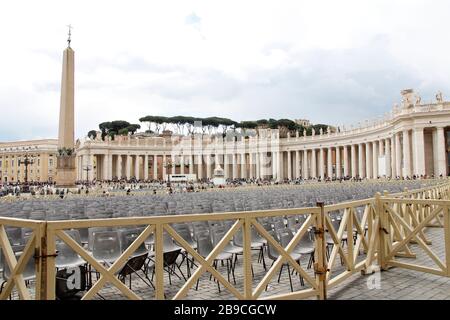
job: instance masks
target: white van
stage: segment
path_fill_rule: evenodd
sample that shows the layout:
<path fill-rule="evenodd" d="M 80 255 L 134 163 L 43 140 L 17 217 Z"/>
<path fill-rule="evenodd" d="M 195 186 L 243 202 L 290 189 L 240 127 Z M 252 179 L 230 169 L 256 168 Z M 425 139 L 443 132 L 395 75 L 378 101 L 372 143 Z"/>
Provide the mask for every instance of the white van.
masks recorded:
<path fill-rule="evenodd" d="M 168 178 L 170 177 L 170 182 L 186 182 L 195 181 L 196 179 L 196 175 L 194 174 L 169 174 L 171 175 L 166 175 L 166 180 L 169 180 Z"/>

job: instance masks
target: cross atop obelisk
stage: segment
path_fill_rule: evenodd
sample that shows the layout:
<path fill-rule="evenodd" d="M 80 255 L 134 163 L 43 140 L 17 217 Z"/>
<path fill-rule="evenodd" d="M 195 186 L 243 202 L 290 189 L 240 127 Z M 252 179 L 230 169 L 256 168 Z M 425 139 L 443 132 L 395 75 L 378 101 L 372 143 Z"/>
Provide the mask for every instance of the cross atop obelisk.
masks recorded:
<path fill-rule="evenodd" d="M 68 38 L 67 43 L 68 41 L 68 47 L 70 47 L 71 39 L 71 32 L 72 28 L 73 28 L 71 24 L 69 24 L 68 26 L 67 24 L 68 30 Z"/>

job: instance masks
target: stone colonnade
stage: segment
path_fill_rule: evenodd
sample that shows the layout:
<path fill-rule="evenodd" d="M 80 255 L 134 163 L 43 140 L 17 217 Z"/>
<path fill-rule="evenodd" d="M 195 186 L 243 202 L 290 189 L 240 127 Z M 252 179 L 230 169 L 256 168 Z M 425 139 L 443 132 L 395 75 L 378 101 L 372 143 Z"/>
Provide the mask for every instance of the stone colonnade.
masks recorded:
<path fill-rule="evenodd" d="M 259 178 L 264 179 L 270 178 L 278 180 L 288 179 L 331 178 L 351 177 L 360 178 L 429 176 L 447 175 L 445 126 L 417 127 L 382 133 L 374 139 L 363 135 L 348 135 L 341 137 L 337 134 L 300 137 L 278 138 L 278 133 L 263 137 L 237 138 L 230 142 L 205 136 L 197 143 L 184 136 L 182 143 L 169 139 L 158 148 L 157 144 L 132 144 L 129 137 L 127 142 L 115 143 L 111 141 L 87 143 L 77 152 L 78 166 L 78 178 L 84 180 L 100 179 L 107 180 L 118 178 L 145 180 L 158 179 L 166 179 L 166 174 L 192 174 L 197 179 L 213 178 L 215 167 L 220 166 L 224 169 L 225 177 L 231 179 Z M 98 145 L 103 147 L 96 151 Z"/>

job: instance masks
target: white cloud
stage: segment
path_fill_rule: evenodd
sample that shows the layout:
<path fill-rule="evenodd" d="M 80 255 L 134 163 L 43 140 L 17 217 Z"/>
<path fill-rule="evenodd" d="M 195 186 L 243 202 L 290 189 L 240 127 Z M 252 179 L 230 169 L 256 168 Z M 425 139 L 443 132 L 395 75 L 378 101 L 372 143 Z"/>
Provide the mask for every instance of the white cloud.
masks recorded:
<path fill-rule="evenodd" d="M 393 103 L 399 100 L 399 90 L 412 86 L 421 93 L 424 101 L 429 101 L 437 90 L 450 94 L 450 59 L 447 26 L 450 16 L 450 4 L 446 1 L 360 1 L 354 0 L 332 1 L 185 1 L 44 1 L 10 1 L 3 4 L 0 25 L 2 48 L 0 55 L 0 140 L 9 140 L 57 136 L 62 51 L 65 45 L 67 23 L 73 25 L 72 45 L 76 53 L 76 136 L 81 136 L 104 120 L 124 119 L 134 123 L 143 115 L 152 114 L 209 116 L 214 115 L 229 117 L 238 120 L 264 118 L 309 118 L 314 122 L 337 124 L 362 121 L 390 110 Z"/>

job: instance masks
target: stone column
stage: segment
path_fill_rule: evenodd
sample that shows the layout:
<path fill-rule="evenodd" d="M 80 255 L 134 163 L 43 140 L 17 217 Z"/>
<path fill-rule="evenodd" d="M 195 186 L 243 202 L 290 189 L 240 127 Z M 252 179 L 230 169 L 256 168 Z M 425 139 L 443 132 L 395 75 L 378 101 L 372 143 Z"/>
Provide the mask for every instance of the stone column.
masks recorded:
<path fill-rule="evenodd" d="M 327 150 L 327 174 L 330 179 L 333 177 L 333 173 L 332 158 L 332 149 L 330 146 Z"/>
<path fill-rule="evenodd" d="M 390 177 L 392 176 L 391 169 L 391 147 L 390 140 L 388 137 L 385 141 L 385 149 L 386 173 L 386 177 Z"/>
<path fill-rule="evenodd" d="M 261 152 L 257 153 L 257 172 L 256 174 L 258 178 L 262 178 L 262 180 L 265 176 L 266 175 L 270 174 L 269 173 L 268 169 L 266 168 L 269 163 L 269 158 L 267 153 L 266 153 Z M 273 166 L 272 157 L 270 160 L 270 166 Z M 264 167 L 265 162 L 263 161 L 266 161 L 266 167 Z M 266 159 L 263 158 L 266 157 Z"/>
<path fill-rule="evenodd" d="M 78 156 L 77 154 L 78 160 L 78 170 L 79 180 L 84 180 L 84 175 L 83 166 L 84 164 L 83 159 L 83 155 L 79 154 Z"/>
<path fill-rule="evenodd" d="M 102 164 L 102 180 L 108 180 L 108 155 L 106 154 L 103 155 Z"/>
<path fill-rule="evenodd" d="M 257 153 L 252 153 L 252 157 L 250 157 L 250 161 L 252 162 L 252 173 L 251 177 L 256 178 L 258 178 L 259 171 L 258 173 L 259 167 L 258 168 L 259 158 L 259 153 L 255 152 Z"/>
<path fill-rule="evenodd" d="M 292 178 L 292 156 L 291 151 L 287 151 L 287 179 L 291 180 Z"/>
<path fill-rule="evenodd" d="M 348 146 L 344 145 L 346 146 L 343 146 L 343 150 L 344 154 L 343 159 L 344 157 L 344 176 L 347 177 L 349 176 L 349 167 L 348 150 Z"/>
<path fill-rule="evenodd" d="M 190 175 L 194 174 L 194 161 L 193 157 L 195 157 L 191 154 L 187 157 L 189 157 L 189 173 Z"/>
<path fill-rule="evenodd" d="M 356 147 L 353 143 L 351 146 L 351 173 L 352 177 L 356 177 L 357 175 L 357 166 L 356 151 Z"/>
<path fill-rule="evenodd" d="M 341 178 L 341 151 L 339 146 L 337 146 L 336 149 L 336 178 Z"/>
<path fill-rule="evenodd" d="M 81 155 L 77 155 L 77 180 L 83 180 L 83 169 L 82 171 L 83 165 L 82 160 L 83 156 Z"/>
<path fill-rule="evenodd" d="M 275 151 L 271 151 L 270 154 L 270 163 L 272 171 L 272 179 L 274 179 L 274 181 L 277 177 L 277 154 Z M 262 152 L 261 154 L 261 164 L 265 163 L 264 162 L 264 158 Z M 261 165 L 261 169 L 263 166 L 264 165 Z"/>
<path fill-rule="evenodd" d="M 165 154 L 163 154 L 162 159 L 162 180 L 167 180 L 167 168 L 166 166 L 167 162 L 167 158 Z"/>
<path fill-rule="evenodd" d="M 436 136 L 437 164 L 437 168 L 438 168 L 436 176 L 438 176 L 442 174 L 444 177 L 447 175 L 446 154 L 445 136 L 444 129 L 443 127 L 438 127 L 436 130 Z"/>
<path fill-rule="evenodd" d="M 146 180 L 148 180 L 149 177 L 148 172 L 149 158 L 147 154 L 144 157 L 144 173 L 143 173 L 144 175 L 143 179 Z"/>
<path fill-rule="evenodd" d="M 122 177 L 122 155 L 117 155 L 117 159 L 116 172 L 117 178 L 120 180 Z"/>
<path fill-rule="evenodd" d="M 308 150 L 304 150 L 303 153 L 303 162 L 302 160 L 303 168 L 302 175 L 303 179 L 309 179 L 308 164 Z"/>
<path fill-rule="evenodd" d="M 85 155 L 81 155 L 80 158 L 80 180 L 86 180 L 86 173 L 83 169 L 87 162 L 86 157 Z"/>
<path fill-rule="evenodd" d="M 259 155 L 259 170 L 258 174 L 260 178 L 264 179 L 270 172 L 270 166 L 272 166 L 272 171 L 274 171 L 274 166 L 275 162 L 271 162 L 276 160 L 270 159 L 270 161 L 269 162 L 269 157 L 267 152 L 260 152 Z M 275 175 L 272 176 L 275 177 Z M 271 173 L 274 174 L 273 172 Z"/>
<path fill-rule="evenodd" d="M 403 175 L 406 179 L 406 177 L 411 177 L 411 151 L 410 144 L 409 131 L 404 129 L 403 134 Z"/>
<path fill-rule="evenodd" d="M 158 178 L 158 173 L 157 168 L 158 170 L 158 161 L 157 163 L 158 156 L 159 155 L 155 154 L 153 156 L 153 179 L 157 180 Z"/>
<path fill-rule="evenodd" d="M 173 153 L 171 156 L 171 165 L 172 163 L 171 170 L 171 174 L 174 175 L 175 175 L 176 171 L 176 160 L 177 160 L 175 155 Z"/>
<path fill-rule="evenodd" d="M 238 174 L 237 159 L 237 155 L 236 153 L 232 153 L 231 155 L 232 159 L 232 177 L 233 179 L 237 179 L 238 178 Z"/>
<path fill-rule="evenodd" d="M 313 149 L 311 151 L 311 176 L 312 178 L 316 178 L 317 176 L 316 163 L 317 165 L 316 156 L 316 151 L 317 150 Z"/>
<path fill-rule="evenodd" d="M 206 167 L 207 170 L 206 171 L 207 178 L 210 179 L 212 178 L 212 172 L 211 168 L 212 158 L 211 154 L 207 154 Z M 225 173 L 225 178 L 227 178 L 227 173 Z"/>
<path fill-rule="evenodd" d="M 296 179 L 300 178 L 301 174 L 301 167 L 300 152 L 301 151 L 297 150 L 295 152 L 295 173 L 296 171 L 295 177 Z"/>
<path fill-rule="evenodd" d="M 86 167 L 89 167 L 90 170 L 89 171 L 85 170 L 83 170 L 86 178 L 85 180 L 91 180 L 94 174 L 94 169 L 93 164 L 92 155 L 88 154 L 86 155 L 84 155 L 84 162 L 83 169 L 86 169 Z M 28 172 L 30 176 L 30 169 L 28 169 L 29 170 Z"/>
<path fill-rule="evenodd" d="M 140 157 L 139 155 L 135 155 L 135 164 L 134 168 L 135 170 L 134 175 L 137 180 L 141 179 L 140 178 Z"/>
<path fill-rule="evenodd" d="M 366 164 L 365 165 L 366 177 L 369 179 L 373 178 L 373 170 L 372 166 L 373 162 L 372 160 L 371 143 L 369 142 L 367 143 L 365 143 L 365 160 Z"/>
<path fill-rule="evenodd" d="M 224 156 L 224 162 L 223 160 L 224 166 L 224 173 L 225 179 L 229 178 L 230 177 L 229 172 L 229 161 L 228 154 L 224 153 L 223 158 Z"/>
<path fill-rule="evenodd" d="M 256 152 L 255 155 L 255 173 L 254 177 L 257 178 L 261 178 L 260 171 L 260 153 Z"/>
<path fill-rule="evenodd" d="M 383 157 L 385 155 L 384 146 L 384 140 L 382 139 L 378 141 L 378 152 L 380 157 Z M 380 169 L 378 169 L 378 173 L 381 177 Z"/>
<path fill-rule="evenodd" d="M 126 157 L 126 178 L 128 181 L 131 177 L 131 157 L 132 156 L 128 155 Z"/>
<path fill-rule="evenodd" d="M 372 142 L 372 173 L 373 171 L 372 177 L 375 179 L 377 179 L 378 175 L 378 145 L 377 141 L 373 141 L 375 142 Z"/>
<path fill-rule="evenodd" d="M 283 164 L 284 164 L 283 159 L 283 153 L 284 152 L 281 151 L 277 152 L 277 179 L 278 181 L 282 181 L 284 179 L 284 175 Z"/>
<path fill-rule="evenodd" d="M 245 179 L 247 178 L 247 172 L 246 159 L 246 155 L 245 153 L 241 153 L 240 156 L 240 162 L 241 160 L 240 167 L 241 171 L 240 176 L 240 178 Z"/>
<path fill-rule="evenodd" d="M 391 154 L 390 152 L 391 158 L 391 162 L 390 166 L 391 172 L 391 177 L 394 178 L 397 176 L 396 165 L 396 152 L 395 148 L 396 148 L 395 144 L 395 140 L 393 136 L 391 139 L 390 137 L 391 145 Z"/>
<path fill-rule="evenodd" d="M 424 129 L 422 128 L 415 128 L 413 132 L 414 134 L 414 174 L 417 176 L 425 175 L 425 156 L 424 133 Z"/>
<path fill-rule="evenodd" d="M 324 148 L 321 147 L 319 150 L 319 158 L 318 162 L 319 162 L 318 166 L 319 172 L 319 177 L 323 180 L 325 177 L 325 167 L 324 162 L 325 164 L 324 153 Z"/>
<path fill-rule="evenodd" d="M 254 160 L 253 158 L 254 154 L 251 152 L 249 152 L 249 169 L 248 178 L 252 179 L 256 176 L 254 174 L 254 170 L 253 166 L 254 164 Z"/>
<path fill-rule="evenodd" d="M 379 150 L 379 156 L 381 156 L 385 155 L 384 146 L 384 141 L 383 139 L 378 141 L 379 145 L 378 152 Z"/>
<path fill-rule="evenodd" d="M 90 171 L 89 172 L 89 176 L 90 180 L 93 180 L 95 178 L 99 178 L 98 176 L 100 175 L 98 171 L 99 171 L 100 162 L 98 158 L 99 158 L 98 155 L 91 154 L 89 157 L 89 165 L 90 165 L 92 170 Z M 95 158 L 96 167 L 94 170 L 94 160 Z"/>
<path fill-rule="evenodd" d="M 361 143 L 359 143 L 358 148 L 358 174 L 360 178 L 365 178 L 366 176 L 364 159 L 363 144 Z"/>
<path fill-rule="evenodd" d="M 112 180 L 113 174 L 113 155 L 109 154 L 108 157 L 108 169 L 107 178 L 108 180 Z"/>
<path fill-rule="evenodd" d="M 184 157 L 185 157 L 184 155 L 180 155 L 180 174 L 184 174 L 185 173 L 184 170 L 184 159 L 185 161 Z"/>
<path fill-rule="evenodd" d="M 197 166 L 198 164 L 197 168 L 198 180 L 203 179 L 203 156 L 204 155 L 200 154 L 196 156 L 198 161 Z"/>
<path fill-rule="evenodd" d="M 81 168 L 80 166 L 81 172 L 81 180 L 87 180 L 87 174 L 86 170 L 84 170 L 87 165 L 88 161 L 87 159 L 87 155 L 82 155 L 81 158 Z"/>
<path fill-rule="evenodd" d="M 395 146 L 396 170 L 396 175 L 400 177 L 403 177 L 403 172 L 401 164 L 402 160 L 402 147 L 400 141 L 400 133 L 396 133 L 395 136 Z"/>

